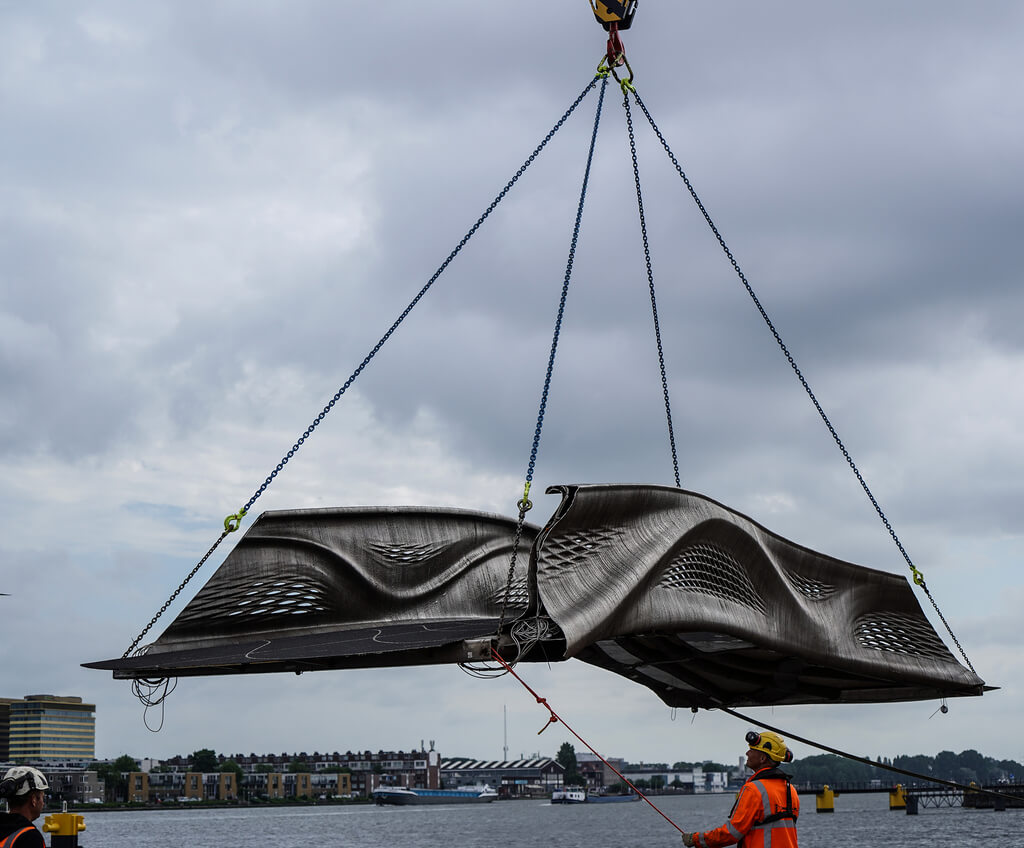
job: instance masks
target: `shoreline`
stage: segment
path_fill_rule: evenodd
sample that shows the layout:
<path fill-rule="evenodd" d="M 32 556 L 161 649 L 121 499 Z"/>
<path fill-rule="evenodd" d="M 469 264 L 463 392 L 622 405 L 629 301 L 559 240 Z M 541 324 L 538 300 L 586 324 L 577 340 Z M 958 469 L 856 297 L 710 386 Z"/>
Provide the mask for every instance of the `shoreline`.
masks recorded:
<path fill-rule="evenodd" d="M 262 802 L 224 801 L 207 800 L 192 802 L 130 803 L 96 804 L 68 804 L 67 813 L 83 814 L 91 812 L 117 812 L 138 811 L 222 809 L 251 809 L 282 807 L 338 806 L 373 804 L 372 799 L 358 799 L 326 800 L 304 800 L 286 799 Z M 61 809 L 45 809 L 42 816 L 61 814 Z"/>

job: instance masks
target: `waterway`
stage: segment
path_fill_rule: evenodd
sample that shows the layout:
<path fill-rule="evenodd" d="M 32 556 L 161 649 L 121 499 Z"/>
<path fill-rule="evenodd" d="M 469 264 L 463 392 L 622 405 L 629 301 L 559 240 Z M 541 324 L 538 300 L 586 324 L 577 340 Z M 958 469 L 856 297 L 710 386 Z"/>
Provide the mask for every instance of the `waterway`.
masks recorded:
<path fill-rule="evenodd" d="M 479 805 L 407 807 L 378 807 L 363 804 L 338 806 L 182 809 L 86 813 L 87 830 L 78 837 L 81 848 L 163 848 L 173 845 L 208 848 L 243 845 L 272 845 L 276 848 L 309 848 L 316 845 L 349 846 L 356 848 L 510 848 L 551 845 L 561 848 L 592 848 L 596 846 L 633 846 L 679 848 L 679 833 L 645 802 L 604 805 L 553 805 L 545 801 L 502 801 Z M 1024 810 L 922 809 L 917 817 L 889 810 L 887 794 L 838 796 L 833 814 L 817 814 L 813 796 L 803 796 L 804 812 L 798 825 L 801 848 L 862 848 L 866 845 L 890 845 L 902 848 L 933 848 L 938 844 L 1023 844 Z M 656 797 L 652 799 L 668 817 L 687 830 L 708 829 L 724 822 L 734 797 L 730 794 Z"/>

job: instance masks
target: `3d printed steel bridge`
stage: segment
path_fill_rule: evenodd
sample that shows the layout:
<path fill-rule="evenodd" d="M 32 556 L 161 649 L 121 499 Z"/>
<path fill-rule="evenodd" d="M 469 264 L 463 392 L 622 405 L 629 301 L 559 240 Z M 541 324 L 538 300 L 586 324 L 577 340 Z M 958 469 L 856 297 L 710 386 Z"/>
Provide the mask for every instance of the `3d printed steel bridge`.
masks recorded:
<path fill-rule="evenodd" d="M 574 658 L 610 670 L 651 688 L 667 705 L 700 707 L 915 700 L 983 694 L 985 683 L 951 654 L 924 615 L 906 578 L 836 560 L 788 541 L 721 504 L 692 492 L 656 486 L 572 485 L 551 488 L 563 499 L 544 529 L 526 525 L 521 543 L 530 550 L 527 572 L 506 586 L 515 520 L 477 512 L 414 507 L 277 511 L 262 514 L 205 586 L 158 639 L 140 656 L 85 664 L 113 671 L 115 678 L 147 678 L 454 663 L 488 658 L 492 645 L 508 660 L 554 662 Z M 507 588 L 509 600 L 504 633 L 496 633 Z"/>

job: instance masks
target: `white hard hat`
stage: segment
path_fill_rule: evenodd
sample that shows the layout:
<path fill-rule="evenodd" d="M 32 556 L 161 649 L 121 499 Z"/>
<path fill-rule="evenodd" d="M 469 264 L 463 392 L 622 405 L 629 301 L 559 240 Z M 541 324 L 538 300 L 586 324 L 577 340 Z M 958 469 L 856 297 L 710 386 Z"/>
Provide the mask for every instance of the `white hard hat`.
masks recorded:
<path fill-rule="evenodd" d="M 11 798 L 24 795 L 33 790 L 49 790 L 49 784 L 42 772 L 35 768 L 26 766 L 17 766 L 8 770 L 0 782 L 0 795 Z"/>

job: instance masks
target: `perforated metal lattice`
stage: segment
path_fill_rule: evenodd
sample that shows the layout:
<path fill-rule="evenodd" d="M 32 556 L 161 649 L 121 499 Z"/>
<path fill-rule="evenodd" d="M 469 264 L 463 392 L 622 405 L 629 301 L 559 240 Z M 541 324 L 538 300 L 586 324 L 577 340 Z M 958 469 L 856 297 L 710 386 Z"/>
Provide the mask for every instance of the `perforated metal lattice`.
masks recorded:
<path fill-rule="evenodd" d="M 656 586 L 681 591 L 701 593 L 744 605 L 766 615 L 766 608 L 751 582 L 744 568 L 728 551 L 715 544 L 703 542 L 688 546 L 680 551 L 670 562 Z"/>
<path fill-rule="evenodd" d="M 369 542 L 366 547 L 371 551 L 384 563 L 400 565 L 417 564 L 442 556 L 451 545 L 447 542 L 411 543 L 402 544 L 379 542 Z"/>
<path fill-rule="evenodd" d="M 621 535 L 620 531 L 605 527 L 596 527 L 585 533 L 574 532 L 561 535 L 550 534 L 545 541 L 543 550 L 544 568 L 556 573 L 560 569 L 574 566 L 590 557 L 598 556 L 603 549 L 616 542 Z"/>
<path fill-rule="evenodd" d="M 513 578 L 508 591 L 508 605 L 511 610 L 525 610 L 529 604 L 529 591 L 526 577 Z M 500 590 L 493 592 L 489 598 L 490 603 L 499 609 L 505 600 L 506 589 L 503 585 Z"/>
<path fill-rule="evenodd" d="M 238 582 L 230 584 L 223 580 L 205 599 L 202 592 L 179 616 L 178 623 L 210 625 L 240 620 L 252 623 L 262 620 L 309 616 L 327 612 L 328 606 L 326 601 L 327 587 L 303 575 L 270 580 Z"/>
<path fill-rule="evenodd" d="M 880 612 L 863 615 L 855 621 L 855 635 L 861 646 L 867 649 L 940 659 L 955 659 L 935 633 L 926 619 L 895 612 Z"/>
<path fill-rule="evenodd" d="M 783 570 L 783 572 L 793 586 L 804 596 L 813 600 L 824 600 L 833 596 L 837 590 L 835 586 L 799 574 L 791 570 Z"/>

